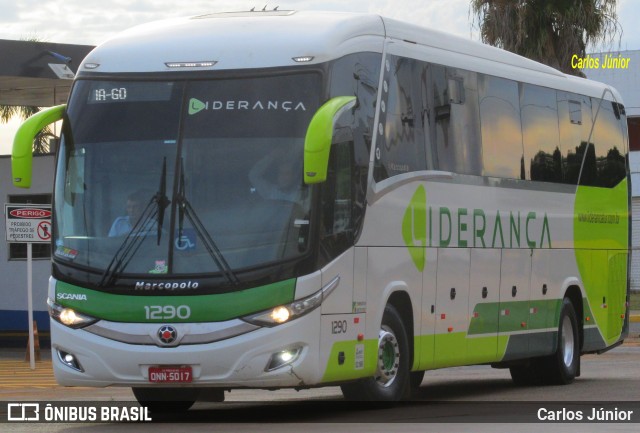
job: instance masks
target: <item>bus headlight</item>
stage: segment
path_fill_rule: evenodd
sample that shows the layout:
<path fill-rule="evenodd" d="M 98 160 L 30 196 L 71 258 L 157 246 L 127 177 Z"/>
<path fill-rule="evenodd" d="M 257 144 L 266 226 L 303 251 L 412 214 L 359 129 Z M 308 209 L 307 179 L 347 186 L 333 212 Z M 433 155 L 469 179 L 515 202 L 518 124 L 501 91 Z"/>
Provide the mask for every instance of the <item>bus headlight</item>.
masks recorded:
<path fill-rule="evenodd" d="M 290 310 L 286 307 L 277 307 L 272 310 L 272 311 L 270 315 L 271 319 L 276 323 L 284 323 L 290 319 L 291 315 Z"/>
<path fill-rule="evenodd" d="M 64 307 L 54 302 L 50 299 L 47 299 L 47 303 L 50 317 L 64 325 L 75 329 L 84 327 L 94 323 L 99 319 L 77 312 L 70 308 Z"/>
<path fill-rule="evenodd" d="M 294 301 L 290 304 L 278 306 L 272 309 L 241 318 L 246 322 L 260 326 L 272 327 L 277 325 L 282 324 L 304 315 L 312 311 L 316 308 L 321 305 L 322 301 L 338 286 L 341 277 L 337 276 L 320 290 L 313 294 L 305 298 Z"/>

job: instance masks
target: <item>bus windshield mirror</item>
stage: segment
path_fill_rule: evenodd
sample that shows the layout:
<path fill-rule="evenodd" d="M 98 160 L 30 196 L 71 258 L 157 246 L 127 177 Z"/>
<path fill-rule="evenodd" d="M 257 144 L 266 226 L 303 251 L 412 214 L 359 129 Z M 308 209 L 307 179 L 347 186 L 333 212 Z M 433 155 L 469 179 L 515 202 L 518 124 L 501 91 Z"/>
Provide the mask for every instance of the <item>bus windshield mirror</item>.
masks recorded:
<path fill-rule="evenodd" d="M 336 121 L 342 113 L 356 106 L 357 100 L 355 96 L 339 96 L 331 99 L 321 106 L 314 115 L 308 127 L 305 138 L 304 151 L 304 180 L 305 184 L 313 184 L 325 182 L 327 176 L 328 165 L 330 149 Z"/>

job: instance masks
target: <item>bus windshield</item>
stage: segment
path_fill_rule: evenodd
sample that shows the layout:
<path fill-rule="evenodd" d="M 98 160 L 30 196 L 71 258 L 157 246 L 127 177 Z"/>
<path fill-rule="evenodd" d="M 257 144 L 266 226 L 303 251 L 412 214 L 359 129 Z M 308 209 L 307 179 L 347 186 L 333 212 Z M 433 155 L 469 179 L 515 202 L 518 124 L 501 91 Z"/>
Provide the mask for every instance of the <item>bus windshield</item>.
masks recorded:
<path fill-rule="evenodd" d="M 191 81 L 115 81 L 79 80 L 74 87 L 65 121 L 57 170 L 55 192 L 54 258 L 57 263 L 90 270 L 100 276 L 98 285 L 110 285 L 121 276 L 185 276 L 221 274 L 230 282 L 237 282 L 237 272 L 297 258 L 306 253 L 311 199 L 309 189 L 302 181 L 303 147 L 306 128 L 320 101 L 320 74 L 304 73 L 295 75 Z"/>

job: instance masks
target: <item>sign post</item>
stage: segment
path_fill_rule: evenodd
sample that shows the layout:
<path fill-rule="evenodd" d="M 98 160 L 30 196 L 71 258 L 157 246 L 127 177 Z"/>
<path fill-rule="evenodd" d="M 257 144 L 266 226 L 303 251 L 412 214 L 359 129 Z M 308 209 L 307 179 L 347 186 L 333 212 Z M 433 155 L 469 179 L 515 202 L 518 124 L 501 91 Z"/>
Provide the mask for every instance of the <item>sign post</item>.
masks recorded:
<path fill-rule="evenodd" d="M 28 309 L 29 341 L 30 369 L 35 370 L 35 343 L 33 321 L 32 269 L 32 243 L 47 243 L 51 242 L 51 205 L 17 204 L 5 204 L 6 237 L 6 241 L 10 243 L 27 243 L 27 287 Z"/>

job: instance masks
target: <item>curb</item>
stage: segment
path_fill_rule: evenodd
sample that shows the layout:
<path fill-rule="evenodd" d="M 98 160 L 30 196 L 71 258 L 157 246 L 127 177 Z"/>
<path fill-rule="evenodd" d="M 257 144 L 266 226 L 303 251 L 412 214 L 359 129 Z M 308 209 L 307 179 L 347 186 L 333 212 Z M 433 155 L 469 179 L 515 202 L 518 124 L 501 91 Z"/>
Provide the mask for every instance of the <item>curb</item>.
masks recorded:
<path fill-rule="evenodd" d="M 630 322 L 639 323 L 640 323 L 640 314 L 631 314 L 629 317 Z"/>

